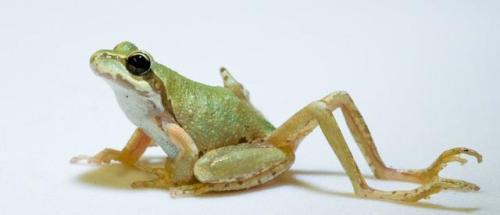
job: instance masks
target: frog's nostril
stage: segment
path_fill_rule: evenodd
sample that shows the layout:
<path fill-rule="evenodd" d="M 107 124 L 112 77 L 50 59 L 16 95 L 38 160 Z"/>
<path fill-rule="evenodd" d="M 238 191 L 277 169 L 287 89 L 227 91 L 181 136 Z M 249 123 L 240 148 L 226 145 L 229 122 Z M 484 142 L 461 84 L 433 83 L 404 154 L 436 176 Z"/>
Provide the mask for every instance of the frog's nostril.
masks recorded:
<path fill-rule="evenodd" d="M 92 63 L 96 62 L 96 60 L 100 58 L 104 53 L 103 51 L 98 51 L 93 54 L 92 55 L 90 59 L 90 63 L 92 64 Z"/>
<path fill-rule="evenodd" d="M 106 54 L 105 50 L 100 50 L 96 52 L 90 57 L 90 62 L 89 62 L 92 69 L 95 70 L 100 59 L 102 59 Z"/>

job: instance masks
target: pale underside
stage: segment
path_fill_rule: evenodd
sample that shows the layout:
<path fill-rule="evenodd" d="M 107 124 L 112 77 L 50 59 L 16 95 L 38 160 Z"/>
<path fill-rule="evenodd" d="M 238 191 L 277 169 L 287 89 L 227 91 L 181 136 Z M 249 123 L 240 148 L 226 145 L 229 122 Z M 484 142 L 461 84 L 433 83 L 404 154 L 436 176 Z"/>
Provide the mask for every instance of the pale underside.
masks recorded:
<path fill-rule="evenodd" d="M 171 143 L 167 134 L 163 130 L 153 116 L 157 113 L 166 113 L 161 103 L 161 97 L 150 88 L 147 92 L 147 96 L 140 95 L 134 90 L 128 89 L 109 81 L 110 85 L 113 89 L 118 102 L 121 108 L 126 115 L 128 119 L 138 127 L 142 128 L 154 141 L 157 145 L 158 144 L 167 155 L 172 158 L 176 157 L 178 150 L 175 145 Z M 173 120 L 171 116 L 167 114 L 163 114 L 162 121 L 167 122 Z"/>

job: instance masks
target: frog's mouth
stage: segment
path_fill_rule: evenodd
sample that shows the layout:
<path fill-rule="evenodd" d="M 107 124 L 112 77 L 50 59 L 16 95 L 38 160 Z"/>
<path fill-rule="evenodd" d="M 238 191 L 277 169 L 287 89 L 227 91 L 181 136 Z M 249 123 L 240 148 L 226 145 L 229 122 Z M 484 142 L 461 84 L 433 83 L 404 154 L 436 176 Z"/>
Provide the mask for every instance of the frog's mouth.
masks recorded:
<path fill-rule="evenodd" d="M 90 65 L 91 69 L 95 72 L 95 74 L 103 78 L 108 82 L 128 89 L 133 90 L 140 94 L 145 95 L 151 94 L 152 89 L 148 82 L 144 80 L 140 77 L 136 77 L 130 74 L 126 68 L 124 64 L 126 56 L 110 52 L 109 50 L 101 50 L 96 52 L 91 56 L 90 61 Z"/>

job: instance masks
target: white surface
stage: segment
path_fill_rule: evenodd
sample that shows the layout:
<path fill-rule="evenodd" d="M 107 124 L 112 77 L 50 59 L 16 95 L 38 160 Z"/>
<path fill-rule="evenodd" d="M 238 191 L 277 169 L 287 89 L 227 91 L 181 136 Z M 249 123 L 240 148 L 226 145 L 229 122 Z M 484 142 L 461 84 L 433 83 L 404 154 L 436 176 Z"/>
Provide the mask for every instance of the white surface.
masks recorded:
<path fill-rule="evenodd" d="M 175 2 L 117 1 L 14 1 L 4 2 L 0 9 L 0 57 L 2 82 L 0 89 L 0 214 L 407 214 L 445 214 L 470 211 L 475 214 L 494 214 L 500 209 L 499 168 L 499 106 L 500 6 L 498 1 L 432 0 L 410 1 L 332 1 L 301 3 L 294 1 L 255 1 L 244 3 L 232 1 Z M 121 148 L 134 129 L 121 112 L 108 86 L 88 69 L 88 59 L 95 50 L 112 47 L 122 40 L 130 40 L 152 53 L 158 61 L 196 80 L 212 84 L 221 84 L 217 69 L 224 64 L 250 91 L 254 102 L 275 124 L 280 124 L 304 105 L 334 90 L 344 89 L 351 93 L 366 119 L 385 162 L 399 168 L 426 167 L 441 151 L 454 146 L 468 146 L 483 153 L 485 161 L 478 166 L 473 160 L 465 166 L 451 165 L 443 172 L 445 176 L 469 180 L 480 185 L 482 190 L 476 193 L 443 192 L 414 206 L 353 198 L 350 183 L 320 132 L 316 132 L 304 141 L 297 154 L 297 160 L 290 174 L 284 176 L 271 185 L 249 191 L 190 198 L 172 199 L 164 190 L 133 190 L 126 187 L 139 175 L 115 166 L 100 168 L 83 165 L 69 165 L 69 159 L 76 154 L 92 154 L 106 147 Z M 387 189 L 408 189 L 417 185 L 369 180 L 372 186 Z M 366 175 L 370 175 L 369 169 L 346 132 L 361 169 Z"/>

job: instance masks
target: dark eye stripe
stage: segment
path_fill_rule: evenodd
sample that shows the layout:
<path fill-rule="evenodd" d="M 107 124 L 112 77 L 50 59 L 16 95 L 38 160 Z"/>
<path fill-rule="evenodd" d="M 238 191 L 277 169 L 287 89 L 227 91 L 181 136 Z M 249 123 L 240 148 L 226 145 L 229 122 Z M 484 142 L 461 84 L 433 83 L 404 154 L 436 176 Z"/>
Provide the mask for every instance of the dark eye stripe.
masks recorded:
<path fill-rule="evenodd" d="M 134 75 L 139 76 L 146 74 L 149 70 L 151 65 L 151 62 L 149 58 L 144 54 L 140 53 L 136 53 L 129 56 L 126 61 L 126 67 L 129 72 Z"/>

